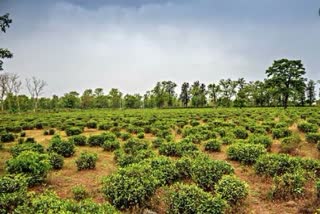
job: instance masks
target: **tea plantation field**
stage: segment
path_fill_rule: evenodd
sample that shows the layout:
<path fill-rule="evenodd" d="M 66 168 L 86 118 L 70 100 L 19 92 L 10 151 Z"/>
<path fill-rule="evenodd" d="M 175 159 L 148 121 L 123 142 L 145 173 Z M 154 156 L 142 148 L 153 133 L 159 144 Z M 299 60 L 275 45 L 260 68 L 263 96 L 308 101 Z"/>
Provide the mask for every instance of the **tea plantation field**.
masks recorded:
<path fill-rule="evenodd" d="M 0 114 L 0 213 L 260 213 L 316 213 L 320 205 L 320 162 L 319 158 L 320 142 L 320 109 L 316 107 L 308 108 L 249 108 L 241 109 L 229 108 L 207 109 L 117 110 L 91 110 L 49 113 L 7 114 Z"/>

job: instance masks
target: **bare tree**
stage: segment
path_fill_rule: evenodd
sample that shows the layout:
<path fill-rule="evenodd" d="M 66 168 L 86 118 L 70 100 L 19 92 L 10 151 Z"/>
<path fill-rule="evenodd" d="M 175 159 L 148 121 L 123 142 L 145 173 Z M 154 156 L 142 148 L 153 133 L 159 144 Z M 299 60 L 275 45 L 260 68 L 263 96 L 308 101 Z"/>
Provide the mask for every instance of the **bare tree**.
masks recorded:
<path fill-rule="evenodd" d="M 7 73 L 2 73 L 4 74 L 0 74 L 0 98 L 1 106 L 1 110 L 4 111 L 4 100 L 8 90 L 7 87 L 8 86 L 9 74 Z"/>
<path fill-rule="evenodd" d="M 34 103 L 34 113 L 37 110 L 38 106 L 38 100 L 39 96 L 43 93 L 44 89 L 44 87 L 48 84 L 43 80 L 37 79 L 36 77 L 32 77 L 31 79 L 26 78 L 26 85 L 32 99 L 33 99 Z"/>

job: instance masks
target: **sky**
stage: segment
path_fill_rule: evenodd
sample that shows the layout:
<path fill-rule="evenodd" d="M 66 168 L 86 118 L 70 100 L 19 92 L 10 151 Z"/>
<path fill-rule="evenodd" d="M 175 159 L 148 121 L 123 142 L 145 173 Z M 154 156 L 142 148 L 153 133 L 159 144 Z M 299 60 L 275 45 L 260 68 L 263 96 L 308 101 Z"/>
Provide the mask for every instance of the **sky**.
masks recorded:
<path fill-rule="evenodd" d="M 107 92 L 112 88 L 118 88 L 124 93 L 142 93 L 153 88 L 157 81 L 170 80 L 175 81 L 180 87 L 182 82 L 193 82 L 198 80 L 207 84 L 217 82 L 221 79 L 244 77 L 247 81 L 262 80 L 266 77 L 265 70 L 277 59 L 285 58 L 302 60 L 306 69 L 307 77 L 316 80 L 320 79 L 320 31 L 319 0 L 199 0 L 0 0 L 0 15 L 9 12 L 13 22 L 6 34 L 0 34 L 0 47 L 7 48 L 14 53 L 14 58 L 5 61 L 4 68 L 6 72 L 17 73 L 23 79 L 34 76 L 48 82 L 44 95 L 49 96 L 55 94 L 60 95 L 73 90 L 81 92 L 88 88 L 102 88 Z"/>

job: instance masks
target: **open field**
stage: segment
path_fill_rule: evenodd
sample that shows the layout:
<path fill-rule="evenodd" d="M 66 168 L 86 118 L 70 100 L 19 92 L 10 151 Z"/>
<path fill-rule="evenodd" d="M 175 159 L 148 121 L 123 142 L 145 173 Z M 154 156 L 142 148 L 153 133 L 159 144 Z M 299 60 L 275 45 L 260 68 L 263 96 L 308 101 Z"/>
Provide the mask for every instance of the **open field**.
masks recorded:
<path fill-rule="evenodd" d="M 197 188 L 202 194 L 209 193 L 209 197 L 215 199 L 221 196 L 225 207 L 221 211 L 217 208 L 216 213 L 315 213 L 320 206 L 317 196 L 318 192 L 316 185 L 320 171 L 319 151 L 317 147 L 320 141 L 320 108 L 290 108 L 286 110 L 278 108 L 212 109 L 127 110 L 100 110 L 12 115 L 6 114 L 0 115 L 0 122 L 3 136 L 12 132 L 15 138 L 12 142 L 3 142 L 0 152 L 0 176 L 11 174 L 6 171 L 8 159 L 13 159 L 12 150 L 24 144 L 27 138 L 33 138 L 35 142 L 43 146 L 44 151 L 39 153 L 49 153 L 52 149 L 53 135 L 43 133 L 52 129 L 62 142 L 76 142 L 69 139 L 78 134 L 86 136 L 86 145 L 75 145 L 74 152 L 70 157 L 64 157 L 64 166 L 57 170 L 50 169 L 42 182 L 29 186 L 29 191 L 42 192 L 49 190 L 56 192 L 58 196 L 64 199 L 72 199 L 74 195 L 71 189 L 80 185 L 85 189 L 88 195 L 96 203 L 102 204 L 107 202 L 116 207 L 122 213 L 139 213 L 147 209 L 159 213 L 184 213 L 175 206 L 193 206 L 197 212 L 206 200 L 192 203 L 187 201 L 181 202 L 183 188 L 176 190 L 177 182 Z M 84 151 L 98 155 L 94 169 L 78 170 L 76 162 Z M 232 174 L 239 183 L 226 193 L 218 183 L 228 174 Z M 233 170 L 215 175 L 219 169 L 214 167 L 212 160 L 219 160 Z M 242 197 L 232 196 L 232 191 L 248 192 Z M 271 158 L 264 162 L 264 157 L 269 158 L 271 153 L 280 158 L 280 163 Z M 137 172 L 129 174 L 133 181 L 122 180 L 131 169 Z M 103 140 L 101 144 L 92 140 L 92 136 L 102 136 Z M 148 182 L 136 184 L 142 179 L 150 180 L 157 183 L 151 187 Z M 120 191 L 117 182 L 123 184 L 121 193 L 116 196 L 110 192 Z M 183 161 L 190 162 L 189 168 L 178 167 Z M 164 163 L 162 167 L 152 165 L 153 161 L 159 164 Z M 181 195 L 173 197 L 174 192 L 180 191 Z M 123 173 L 121 178 L 114 176 L 118 173 Z M 107 176 L 112 179 L 102 182 Z M 120 147 L 109 147 L 118 143 Z M 140 165 L 142 174 L 138 174 Z M 20 151 L 16 158 L 24 152 Z M 137 196 L 133 191 L 138 191 Z M 136 200 L 130 201 L 132 197 Z"/>

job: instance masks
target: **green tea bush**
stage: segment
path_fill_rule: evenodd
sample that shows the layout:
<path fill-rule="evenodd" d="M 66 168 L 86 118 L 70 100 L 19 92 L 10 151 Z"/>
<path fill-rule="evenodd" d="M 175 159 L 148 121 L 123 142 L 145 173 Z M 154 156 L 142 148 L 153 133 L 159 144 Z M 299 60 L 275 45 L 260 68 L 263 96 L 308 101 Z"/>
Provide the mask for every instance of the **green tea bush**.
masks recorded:
<path fill-rule="evenodd" d="M 94 146 L 102 146 L 105 141 L 105 136 L 102 134 L 98 135 L 93 135 L 88 138 L 87 142 L 89 145 L 93 147 Z"/>
<path fill-rule="evenodd" d="M 204 147 L 206 151 L 215 152 L 220 152 L 221 150 L 221 145 L 222 145 L 221 141 L 220 141 L 216 139 L 212 139 L 214 140 L 209 140 L 209 141 L 205 143 Z"/>
<path fill-rule="evenodd" d="M 159 137 L 155 139 L 152 141 L 152 147 L 154 148 L 158 148 L 166 141 L 162 138 L 159 138 Z"/>
<path fill-rule="evenodd" d="M 123 144 L 123 148 L 126 153 L 133 153 L 139 150 L 143 150 L 148 149 L 148 143 L 145 141 L 135 138 L 131 138 Z"/>
<path fill-rule="evenodd" d="M 32 137 L 27 137 L 25 141 L 25 143 L 36 143 L 35 139 Z"/>
<path fill-rule="evenodd" d="M 90 119 L 92 120 L 90 120 L 86 123 L 86 127 L 90 129 L 96 129 L 97 127 L 97 121 Z"/>
<path fill-rule="evenodd" d="M 70 136 L 69 141 L 73 143 L 77 146 L 85 146 L 87 143 L 87 137 L 82 135 L 76 135 L 71 137 Z"/>
<path fill-rule="evenodd" d="M 24 151 L 32 151 L 40 153 L 44 153 L 44 148 L 41 144 L 35 143 L 21 143 L 23 144 L 18 144 L 10 149 L 10 151 L 13 157 L 17 157 L 18 155 Z"/>
<path fill-rule="evenodd" d="M 236 128 L 233 132 L 236 138 L 239 139 L 245 139 L 249 136 L 248 135 L 247 131 L 243 128 Z"/>
<path fill-rule="evenodd" d="M 95 169 L 96 165 L 96 162 L 98 158 L 97 154 L 93 153 L 86 152 L 82 152 L 79 157 L 76 161 L 76 163 L 78 171 L 89 169 Z"/>
<path fill-rule="evenodd" d="M 192 162 L 191 171 L 191 175 L 192 179 L 197 185 L 205 190 L 212 190 L 214 189 L 214 185 L 221 179 L 223 175 L 232 174 L 234 173 L 234 170 L 232 166 L 225 161 L 217 160 L 213 160 L 206 156 L 202 155 L 200 155 Z"/>
<path fill-rule="evenodd" d="M 274 177 L 274 176 L 278 176 L 282 175 L 286 173 L 292 173 L 294 172 L 301 167 L 299 159 L 290 156 L 286 154 L 266 154 L 268 155 L 263 155 L 258 158 L 254 166 L 256 173 L 260 175 L 266 175 Z"/>
<path fill-rule="evenodd" d="M 269 136 L 265 135 L 253 135 L 249 137 L 249 141 L 248 142 L 252 144 L 259 144 L 264 145 L 264 146 L 266 149 L 270 149 L 272 144 L 272 140 Z"/>
<path fill-rule="evenodd" d="M 131 138 L 131 134 L 127 133 L 121 133 L 120 138 L 124 141 L 129 140 L 127 139 Z"/>
<path fill-rule="evenodd" d="M 117 172 L 105 178 L 103 182 L 103 186 L 102 190 L 107 200 L 111 202 L 115 206 L 120 209 L 125 209 L 130 208 L 134 206 L 140 206 L 146 203 L 148 200 L 154 193 L 159 184 L 159 180 L 154 176 L 153 171 L 150 165 L 144 164 L 133 164 L 124 168 L 120 168 Z"/>
<path fill-rule="evenodd" d="M 119 149 L 115 151 L 115 160 L 119 166 L 124 167 L 134 163 L 138 163 L 144 160 L 155 156 L 154 152 L 151 150 L 146 149 L 134 151 L 134 152 L 127 153 L 120 149 Z"/>
<path fill-rule="evenodd" d="M 280 151 L 282 153 L 292 154 L 293 153 L 299 148 L 301 141 L 301 139 L 299 135 L 295 134 L 294 135 L 287 137 L 286 137 L 281 140 Z"/>
<path fill-rule="evenodd" d="M 26 137 L 26 133 L 27 132 L 23 131 L 20 133 L 20 137 Z"/>
<path fill-rule="evenodd" d="M 305 180 L 303 173 L 299 171 L 297 171 L 293 173 L 286 173 L 280 176 L 276 176 L 274 179 L 274 184 L 271 193 L 273 198 L 276 199 L 286 199 L 297 198 L 302 196 L 304 192 L 304 188 Z"/>
<path fill-rule="evenodd" d="M 77 201 L 81 201 L 87 198 L 88 198 L 89 194 L 88 193 L 84 187 L 85 186 L 80 185 L 78 186 L 76 186 L 72 188 L 73 198 Z"/>
<path fill-rule="evenodd" d="M 169 191 L 169 195 L 167 199 L 168 213 L 176 214 L 185 213 L 192 213 L 215 214 L 222 214 L 227 206 L 226 201 L 222 199 L 219 195 L 214 198 L 211 194 L 204 191 L 200 188 L 195 185 L 189 185 L 178 183 L 172 186 L 171 186 Z"/>
<path fill-rule="evenodd" d="M 6 169 L 8 173 L 13 174 L 22 174 L 26 176 L 27 180 L 29 186 L 33 186 L 42 183 L 45 179 L 49 170 L 52 168 L 48 159 L 48 155 L 44 154 L 40 154 L 36 152 L 32 151 L 23 151 L 23 152 L 18 155 L 18 156 L 8 160 L 6 163 Z"/>
<path fill-rule="evenodd" d="M 231 144 L 236 140 L 234 138 L 229 136 L 226 136 L 221 138 L 222 144 L 227 145 Z"/>
<path fill-rule="evenodd" d="M 278 138 L 288 137 L 292 135 L 292 131 L 286 128 L 277 128 L 272 130 L 272 135 L 274 139 L 280 139 Z"/>
<path fill-rule="evenodd" d="M 146 160 L 145 162 L 150 165 L 153 170 L 153 173 L 158 180 L 159 180 L 159 184 L 162 185 L 170 184 L 177 180 L 178 178 L 178 170 L 177 170 L 174 162 L 168 158 L 163 156 L 160 156 L 158 157 Z"/>
<path fill-rule="evenodd" d="M 54 152 L 52 152 L 49 154 L 49 158 L 50 164 L 52 168 L 53 169 L 57 170 L 62 169 L 62 168 L 64 164 L 64 158 L 63 156 L 58 154 Z"/>
<path fill-rule="evenodd" d="M 313 143 L 315 144 L 320 142 L 320 133 L 307 133 L 306 136 L 306 141 L 309 143 Z"/>
<path fill-rule="evenodd" d="M 238 143 L 230 145 L 227 151 L 227 155 L 230 160 L 233 160 L 241 162 L 241 163 L 251 165 L 249 164 L 254 164 L 259 157 L 267 152 L 263 145 L 257 144 L 241 143 Z"/>
<path fill-rule="evenodd" d="M 114 140 L 107 140 L 103 143 L 102 148 L 106 151 L 107 151 L 111 152 L 120 148 L 120 142 L 116 139 Z"/>
<path fill-rule="evenodd" d="M 137 134 L 137 138 L 142 139 L 146 136 L 143 135 L 145 134 L 141 132 Z"/>
<path fill-rule="evenodd" d="M 67 135 L 68 136 L 72 136 L 81 134 L 83 131 L 83 129 L 79 127 L 69 127 L 65 129 L 65 131 Z"/>
<path fill-rule="evenodd" d="M 6 143 L 11 142 L 12 142 L 16 139 L 15 138 L 14 134 L 13 134 L 9 132 L 1 132 L 0 135 L 0 142 Z"/>
<path fill-rule="evenodd" d="M 191 178 L 192 169 L 192 165 L 193 159 L 190 158 L 192 157 L 184 156 L 183 157 L 176 161 L 175 166 L 178 172 L 179 178 L 182 179 L 187 179 Z"/>
<path fill-rule="evenodd" d="M 5 175 L 7 176 L 0 177 L 0 213 L 2 214 L 9 213 L 13 213 L 14 210 L 19 206 L 20 206 L 25 203 L 26 198 L 27 194 L 27 180 L 24 176 L 18 175 Z"/>
<path fill-rule="evenodd" d="M 69 141 L 63 141 L 60 136 L 56 135 L 51 139 L 50 144 L 48 148 L 49 153 L 50 152 L 54 152 L 65 157 L 72 157 L 75 152 L 75 146 L 73 142 Z"/>
<path fill-rule="evenodd" d="M 217 194 L 221 195 L 221 197 L 233 205 L 236 205 L 240 203 L 245 199 L 247 198 L 249 191 L 249 187 L 247 183 L 239 179 L 234 176 L 228 175 L 224 175 L 215 186 L 215 190 Z"/>
<path fill-rule="evenodd" d="M 108 129 L 112 128 L 112 124 L 110 123 L 102 123 L 98 125 L 98 129 L 101 130 L 110 130 Z"/>
<path fill-rule="evenodd" d="M 315 124 L 305 122 L 303 123 L 299 123 L 298 125 L 298 129 L 303 132 L 306 133 L 308 133 L 313 132 L 313 133 L 318 131 L 318 126 Z"/>

